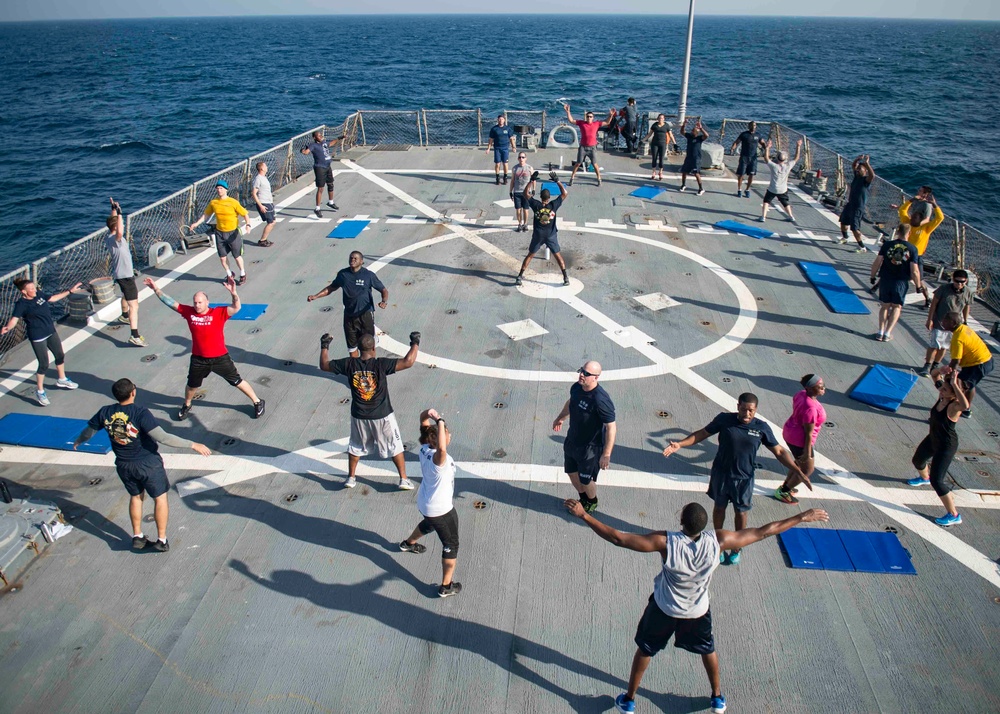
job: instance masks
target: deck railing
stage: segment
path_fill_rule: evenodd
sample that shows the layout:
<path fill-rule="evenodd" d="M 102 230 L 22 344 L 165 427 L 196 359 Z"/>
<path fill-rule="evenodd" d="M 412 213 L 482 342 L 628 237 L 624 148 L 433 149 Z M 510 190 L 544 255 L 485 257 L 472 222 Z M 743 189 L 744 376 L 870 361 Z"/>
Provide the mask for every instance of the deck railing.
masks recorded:
<path fill-rule="evenodd" d="M 182 227 L 190 224 L 214 193 L 215 181 L 224 177 L 230 185 L 230 193 L 246 205 L 251 202 L 250 187 L 258 161 L 267 162 L 273 190 L 283 188 L 311 170 L 312 158 L 300 152 L 310 142 L 313 131 L 325 131 L 327 138 L 341 137 L 338 153 L 358 146 L 399 145 L 456 145 L 485 146 L 497 113 L 504 113 L 510 125 L 529 125 L 541 130 L 543 141 L 548 129 L 561 123 L 561 117 L 550 118 L 544 110 L 503 110 L 495 112 L 478 109 L 439 110 L 419 109 L 415 110 L 358 110 L 336 125 L 325 125 L 293 137 L 288 141 L 240 161 L 177 192 L 126 216 L 126 234 L 132 249 L 134 266 L 141 270 L 149 267 L 148 250 L 155 242 L 168 242 L 177 253 L 181 246 Z M 0 320 L 7 320 L 19 295 L 12 281 L 28 276 L 50 293 L 65 289 L 77 281 L 85 282 L 108 274 L 109 256 L 104 244 L 108 231 L 104 228 L 0 277 Z M 1000 312 L 1000 283 L 993 278 L 1000 275 L 1000 242 L 951 216 L 935 231 L 927 251 L 928 259 L 942 265 L 963 267 L 977 274 L 977 295 L 993 309 Z M 836 210 L 846 201 L 851 160 L 779 122 L 757 121 L 762 132 L 766 130 L 776 147 L 786 150 L 803 137 L 803 169 L 821 170 L 828 179 L 828 197 Z M 903 190 L 878 176 L 866 210 L 866 221 L 890 228 L 896 220 L 896 206 L 908 196 Z M 726 145 L 745 129 L 750 120 L 726 118 L 710 138 Z M 24 339 L 23 324 L 0 339 L 0 364 L 9 350 Z M 54 316 L 63 317 L 67 302 L 53 305 Z"/>

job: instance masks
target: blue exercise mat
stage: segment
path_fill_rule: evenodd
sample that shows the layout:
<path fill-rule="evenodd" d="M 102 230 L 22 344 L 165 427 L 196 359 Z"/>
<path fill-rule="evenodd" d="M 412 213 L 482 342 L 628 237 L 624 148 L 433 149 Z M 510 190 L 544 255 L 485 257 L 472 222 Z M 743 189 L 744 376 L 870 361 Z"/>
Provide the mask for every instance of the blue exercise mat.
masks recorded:
<path fill-rule="evenodd" d="M 871 367 L 849 394 L 850 398 L 887 411 L 896 412 L 920 377 L 913 373 L 889 368 L 876 364 Z"/>
<path fill-rule="evenodd" d="M 240 310 L 236 315 L 229 318 L 231 320 L 254 321 L 265 313 L 268 306 L 267 304 L 247 304 L 243 303 Z M 210 303 L 210 307 L 227 307 L 232 303 Z"/>
<path fill-rule="evenodd" d="M 629 194 L 641 198 L 652 199 L 657 197 L 661 193 L 665 191 L 666 189 L 656 186 L 650 186 L 646 185 L 636 189 Z"/>
<path fill-rule="evenodd" d="M 869 310 L 840 277 L 833 265 L 801 261 L 799 264 L 806 276 L 814 286 L 831 311 L 843 314 L 871 314 Z"/>
<path fill-rule="evenodd" d="M 542 182 L 542 189 L 547 189 L 550 193 L 550 197 L 554 199 L 561 195 L 560 189 L 558 184 L 551 182 Z"/>
<path fill-rule="evenodd" d="M 87 427 L 87 420 L 18 413 L 9 413 L 0 420 L 0 442 L 22 446 L 68 450 L 72 450 L 75 439 Z M 112 450 L 107 431 L 101 430 L 89 440 L 78 447 L 78 451 L 90 453 L 105 454 Z"/>
<path fill-rule="evenodd" d="M 779 535 L 779 539 L 789 559 L 791 567 L 798 569 L 822 569 L 846 572 L 861 572 L 903 574 L 917 574 L 908 554 L 894 533 L 806 528 L 795 528 Z"/>
<path fill-rule="evenodd" d="M 768 238 L 774 235 L 774 232 L 761 228 L 748 225 L 732 220 L 725 220 L 714 223 L 714 227 L 734 232 L 752 237 L 758 239 Z"/>
<path fill-rule="evenodd" d="M 369 224 L 370 220 L 344 220 L 326 237 L 337 238 L 352 239 L 357 237 Z"/>

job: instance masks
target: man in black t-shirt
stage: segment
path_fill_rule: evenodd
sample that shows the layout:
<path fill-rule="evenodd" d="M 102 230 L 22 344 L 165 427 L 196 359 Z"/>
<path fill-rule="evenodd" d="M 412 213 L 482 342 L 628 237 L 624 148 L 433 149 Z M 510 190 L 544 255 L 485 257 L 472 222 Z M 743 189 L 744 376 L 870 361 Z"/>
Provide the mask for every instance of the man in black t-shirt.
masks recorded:
<path fill-rule="evenodd" d="M 321 204 L 324 184 L 326 186 L 328 194 L 327 206 L 336 211 L 340 209 L 334 201 L 334 177 L 332 167 L 332 157 L 328 149 L 343 139 L 336 138 L 326 142 L 322 131 L 315 131 L 312 136 L 313 142 L 299 150 L 303 154 L 311 154 L 314 161 L 314 171 L 316 190 L 316 204 L 314 212 L 317 217 L 322 218 Z"/>
<path fill-rule="evenodd" d="M 362 335 L 359 341 L 361 352 L 360 357 L 353 356 L 331 361 L 329 357 L 329 346 L 333 338 L 328 334 L 322 335 L 319 366 L 322 371 L 345 375 L 352 393 L 351 420 L 351 434 L 348 449 L 349 475 L 344 487 L 353 488 L 356 484 L 356 470 L 359 459 L 368 454 L 370 447 L 378 449 L 381 458 L 391 458 L 399 474 L 399 489 L 410 490 L 415 486 L 406 476 L 403 442 L 388 394 L 387 376 L 409 368 L 415 363 L 420 339 L 420 332 L 411 332 L 409 352 L 401 359 L 376 357 L 374 336 L 367 334 Z"/>
<path fill-rule="evenodd" d="M 756 133 L 756 122 L 750 121 L 747 129 L 739 134 L 731 147 L 731 152 L 734 152 L 738 144 L 740 148 L 739 159 L 737 171 L 737 197 L 748 197 L 757 168 L 758 148 L 764 144 L 764 140 Z M 742 182 L 745 175 L 747 180 L 745 193 L 741 191 Z"/>
<path fill-rule="evenodd" d="M 681 131 L 682 136 L 687 140 L 686 155 L 681 171 L 681 182 L 680 191 L 685 191 L 687 176 L 693 173 L 698 183 L 698 196 L 704 194 L 704 190 L 701 177 L 702 145 L 709 135 L 702 125 L 701 120 L 697 120 L 691 132 L 686 131 L 689 118 L 685 118 Z"/>
<path fill-rule="evenodd" d="M 616 435 L 616 418 L 614 405 L 609 395 L 597 382 L 602 370 L 600 364 L 595 361 L 588 361 L 578 370 L 579 380 L 570 388 L 570 396 L 552 425 L 554 431 L 559 432 L 567 417 L 571 420 L 564 444 L 564 468 L 579 496 L 580 501 L 587 513 L 597 510 L 596 482 L 600 469 L 608 469 Z"/>
<path fill-rule="evenodd" d="M 671 442 L 662 452 L 666 458 L 681 448 L 694 445 L 715 434 L 719 434 L 719 447 L 712 465 L 708 494 L 714 500 L 713 519 L 715 530 L 723 529 L 728 504 L 733 503 L 735 530 L 747 528 L 748 513 L 752 506 L 756 455 L 762 443 L 787 468 L 812 490 L 810 479 L 799 468 L 790 453 L 780 446 L 768 424 L 755 416 L 758 403 L 757 395 L 745 392 L 739 396 L 737 413 L 719 413 L 710 424 L 679 441 Z M 728 566 L 738 564 L 741 550 L 737 549 L 720 556 L 720 561 Z"/>
<path fill-rule="evenodd" d="M 349 352 L 354 356 L 358 355 L 358 339 L 365 334 L 375 336 L 374 315 L 374 305 L 371 295 L 373 289 L 380 291 L 382 299 L 379 303 L 379 309 L 386 309 L 389 292 L 374 272 L 363 267 L 364 257 L 360 251 L 353 251 L 349 258 L 349 267 L 339 271 L 333 281 L 325 288 L 317 293 L 307 297 L 308 303 L 325 296 L 339 289 L 343 290 L 344 316 L 344 333 Z"/>
<path fill-rule="evenodd" d="M 915 246 L 907 240 L 911 226 L 902 223 L 898 228 L 896 238 L 883 244 L 871 268 L 870 278 L 873 285 L 878 281 L 879 285 L 880 310 L 878 332 L 873 336 L 875 340 L 884 342 L 892 339 L 891 332 L 898 320 L 904 303 L 910 280 L 914 282 L 918 291 L 922 290 L 921 275 L 918 266 L 918 254 Z"/>
<path fill-rule="evenodd" d="M 523 261 L 515 282 L 515 286 L 521 286 L 524 274 L 534 256 L 543 246 L 549 248 L 557 261 L 563 276 L 563 285 L 570 285 L 565 262 L 560 253 L 557 228 L 557 213 L 568 194 L 567 190 L 554 172 L 549 173 L 550 179 L 559 186 L 560 194 L 558 198 L 552 199 L 549 189 L 542 189 L 539 200 L 532 197 L 534 186 L 538 176 L 537 170 L 532 176 L 522 195 L 533 214 L 533 231 L 528 253 Z"/>
<path fill-rule="evenodd" d="M 135 404 L 136 386 L 130 379 L 123 378 L 116 381 L 112 387 L 112 394 L 118 403 L 101 408 L 89 421 L 87 426 L 74 441 L 74 449 L 87 441 L 102 429 L 107 431 L 115 457 L 116 470 L 130 497 L 129 514 L 133 530 L 132 549 L 141 551 L 150 545 L 142 531 L 142 514 L 144 497 L 148 493 L 154 502 L 154 518 L 159 537 L 150 547 L 160 552 L 170 551 L 166 533 L 168 514 L 167 493 L 170 487 L 157 444 L 180 448 L 190 448 L 206 457 L 212 453 L 205 445 L 168 434 L 159 426 L 149 410 Z"/>

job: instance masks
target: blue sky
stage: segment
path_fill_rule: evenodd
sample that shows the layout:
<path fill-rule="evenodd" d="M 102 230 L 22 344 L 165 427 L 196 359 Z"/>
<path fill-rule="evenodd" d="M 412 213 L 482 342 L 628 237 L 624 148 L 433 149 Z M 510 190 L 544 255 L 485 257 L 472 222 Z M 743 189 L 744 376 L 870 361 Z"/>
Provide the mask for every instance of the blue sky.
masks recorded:
<path fill-rule="evenodd" d="M 129 0 L 7 0 L 0 11 L 0 21 L 36 20 L 199 16 L 282 15 L 413 13 L 416 4 L 411 0 L 381 0 L 377 9 L 368 4 L 338 0 L 179 0 L 144 2 Z M 1000 20 L 1000 3 L 996 0 L 958 0 L 946 3 L 936 0 L 822 0 L 698 0 L 697 14 L 879 17 L 894 18 L 936 18 L 962 20 Z M 558 13 L 583 12 L 606 13 L 611 6 L 616 13 L 643 13 L 658 14 L 687 13 L 687 2 L 680 0 L 547 0 L 525 3 L 523 8 L 508 4 L 506 11 L 521 14 L 535 12 Z M 467 14 L 482 6 L 463 0 L 423 0 L 419 5 L 420 13 L 450 13 Z"/>

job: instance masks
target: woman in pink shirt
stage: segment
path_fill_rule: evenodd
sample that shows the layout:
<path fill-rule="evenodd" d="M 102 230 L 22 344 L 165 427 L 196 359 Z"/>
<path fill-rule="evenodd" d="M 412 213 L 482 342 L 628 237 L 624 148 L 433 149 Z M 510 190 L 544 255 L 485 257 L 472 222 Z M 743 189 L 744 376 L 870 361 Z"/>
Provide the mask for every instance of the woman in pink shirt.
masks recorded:
<path fill-rule="evenodd" d="M 810 476 L 814 468 L 814 445 L 821 429 L 826 420 L 826 411 L 817 399 L 825 393 L 825 384 L 822 378 L 814 374 L 807 374 L 799 382 L 804 388 L 793 397 L 793 412 L 783 426 L 782 435 L 798 465 L 806 476 Z M 794 495 L 797 485 L 802 482 L 800 476 L 789 472 L 783 484 L 775 491 L 774 496 L 777 500 L 790 504 L 795 504 L 799 501 Z"/>

